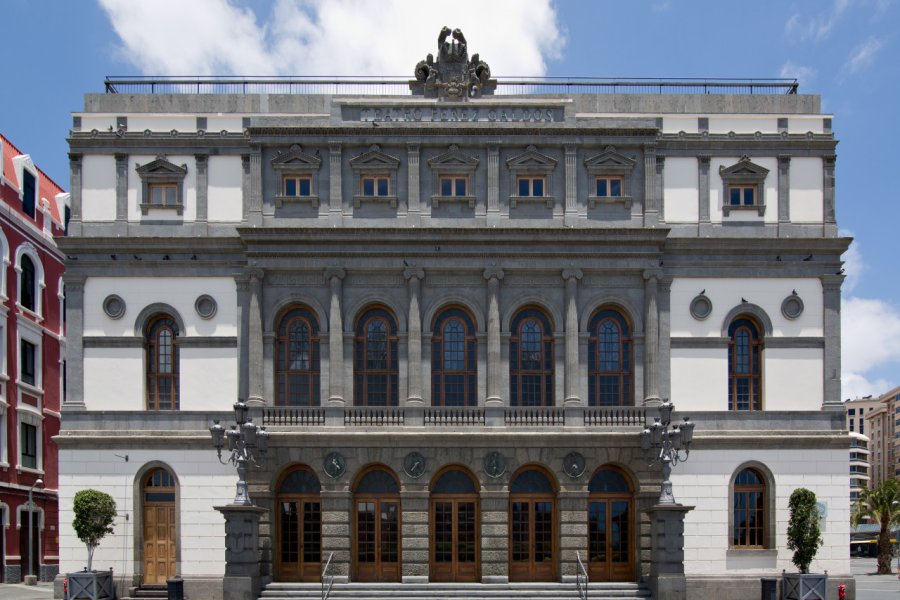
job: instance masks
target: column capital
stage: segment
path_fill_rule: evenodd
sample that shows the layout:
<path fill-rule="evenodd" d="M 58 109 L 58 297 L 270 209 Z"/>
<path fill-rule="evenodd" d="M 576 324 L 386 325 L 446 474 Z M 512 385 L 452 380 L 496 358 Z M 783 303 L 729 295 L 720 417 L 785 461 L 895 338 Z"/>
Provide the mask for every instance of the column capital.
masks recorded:
<path fill-rule="evenodd" d="M 790 164 L 792 156 L 788 154 L 778 154 L 777 158 L 779 165 L 784 166 L 786 166 Z"/>
<path fill-rule="evenodd" d="M 63 277 L 66 293 L 78 291 L 83 287 L 86 280 L 86 276 L 82 274 L 70 273 L 65 273 Z"/>
<path fill-rule="evenodd" d="M 709 167 L 711 159 L 711 155 L 707 154 L 698 154 L 697 159 L 700 165 L 703 166 Z"/>
<path fill-rule="evenodd" d="M 342 142 L 337 140 L 330 140 L 328 141 L 330 152 L 333 153 L 340 153 L 342 146 Z"/>
<path fill-rule="evenodd" d="M 846 277 L 844 275 L 830 274 L 820 276 L 824 292 L 825 291 L 840 291 L 843 282 Z"/>
<path fill-rule="evenodd" d="M 335 278 L 339 280 L 343 280 L 345 278 L 346 274 L 345 270 L 340 267 L 333 266 L 331 267 L 326 267 L 324 271 L 324 275 L 326 282 L 330 281 Z"/>
<path fill-rule="evenodd" d="M 658 282 L 663 276 L 663 270 L 658 268 L 651 268 L 644 270 L 642 275 L 644 280 L 648 281 L 654 279 Z"/>
<path fill-rule="evenodd" d="M 252 268 L 247 270 L 247 274 L 249 278 L 251 283 L 258 283 L 262 281 L 265 277 L 265 273 L 264 269 L 258 268 Z"/>
<path fill-rule="evenodd" d="M 414 279 L 419 280 L 424 279 L 425 273 L 423 268 L 417 267 L 406 267 L 403 272 L 405 279 L 410 280 Z"/>
<path fill-rule="evenodd" d="M 562 271 L 562 277 L 566 282 L 573 279 L 577 281 L 583 278 L 583 274 L 582 270 L 575 268 L 567 268 Z"/>
<path fill-rule="evenodd" d="M 483 275 L 484 279 L 489 281 L 493 279 L 502 280 L 505 274 L 502 268 L 498 267 L 489 267 L 485 269 Z"/>
<path fill-rule="evenodd" d="M 83 154 L 78 152 L 69 152 L 68 156 L 70 163 L 76 164 L 80 164 Z"/>
<path fill-rule="evenodd" d="M 202 162 L 202 164 L 206 164 L 210 155 L 207 153 L 198 153 L 194 155 L 194 157 L 198 164 L 198 167 Z"/>

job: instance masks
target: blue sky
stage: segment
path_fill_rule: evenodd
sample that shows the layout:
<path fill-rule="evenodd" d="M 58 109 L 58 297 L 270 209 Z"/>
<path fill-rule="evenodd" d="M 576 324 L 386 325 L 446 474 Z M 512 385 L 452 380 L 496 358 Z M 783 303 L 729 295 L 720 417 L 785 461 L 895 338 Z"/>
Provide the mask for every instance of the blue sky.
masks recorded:
<path fill-rule="evenodd" d="M 657 0 L 626 2 L 583 0 L 478 1 L 430 2 L 407 0 L 245 0 L 3 0 L 0 4 L 7 82 L 0 97 L 0 130 L 64 188 L 68 189 L 67 137 L 71 112 L 82 109 L 82 93 L 102 91 L 105 75 L 248 74 L 326 75 L 331 74 L 410 75 L 416 62 L 433 50 L 441 25 L 463 28 L 472 51 L 479 51 L 496 75 L 679 77 L 798 77 L 801 93 L 821 94 L 824 112 L 834 113 L 834 129 L 839 142 L 837 168 L 837 213 L 840 229 L 857 239 L 847 259 L 844 293 L 843 397 L 881 393 L 900 383 L 900 283 L 893 243 L 900 220 L 900 197 L 887 175 L 899 167 L 900 105 L 900 0 L 825 0 L 733 2 L 706 0 Z"/>

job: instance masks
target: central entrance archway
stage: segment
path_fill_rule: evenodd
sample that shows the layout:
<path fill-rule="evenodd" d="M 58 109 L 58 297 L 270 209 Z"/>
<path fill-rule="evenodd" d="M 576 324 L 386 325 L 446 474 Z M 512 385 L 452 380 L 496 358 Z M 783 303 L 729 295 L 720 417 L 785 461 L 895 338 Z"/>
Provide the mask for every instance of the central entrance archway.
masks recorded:
<path fill-rule="evenodd" d="M 316 582 L 320 580 L 321 562 L 321 488 L 319 480 L 307 466 L 300 466 L 285 473 L 279 483 L 277 495 L 277 544 L 275 554 L 275 576 L 280 581 L 293 581 Z"/>
<path fill-rule="evenodd" d="M 476 481 L 470 474 L 459 467 L 449 467 L 435 475 L 431 488 L 431 580 L 439 582 L 479 582 L 480 539 L 478 489 Z"/>
<path fill-rule="evenodd" d="M 509 554 L 509 580 L 518 582 L 533 581 L 555 581 L 557 577 L 557 542 L 556 489 L 547 473 L 536 467 L 525 467 L 513 477 L 510 486 L 509 528 L 510 533 Z"/>
<path fill-rule="evenodd" d="M 399 483 L 395 475 L 384 467 L 376 466 L 363 472 L 354 489 L 354 545 L 353 554 L 354 580 L 366 582 L 399 582 L 401 577 L 400 566 L 400 490 Z"/>
<path fill-rule="evenodd" d="M 588 517 L 588 561 L 589 576 L 592 581 L 633 581 L 635 577 L 634 570 L 632 539 L 633 505 L 633 494 L 632 487 L 627 477 L 618 468 L 607 466 L 597 470 L 589 484 Z"/>

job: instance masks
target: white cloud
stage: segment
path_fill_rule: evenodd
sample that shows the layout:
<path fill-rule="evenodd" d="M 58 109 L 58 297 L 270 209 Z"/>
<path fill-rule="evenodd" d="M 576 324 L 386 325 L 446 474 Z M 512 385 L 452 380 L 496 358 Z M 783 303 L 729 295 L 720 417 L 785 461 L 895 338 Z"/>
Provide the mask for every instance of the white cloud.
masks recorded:
<path fill-rule="evenodd" d="M 900 366 L 900 309 L 882 300 L 846 296 L 842 302 L 842 397 L 847 398 L 870 394 L 878 395 L 896 385 L 897 381 L 891 382 L 873 373 L 878 372 L 883 373 L 887 367 Z"/>
<path fill-rule="evenodd" d="M 851 5 L 851 0 L 835 0 L 831 10 L 810 17 L 806 17 L 794 13 L 785 24 L 785 34 L 789 37 L 795 38 L 801 41 L 807 41 L 812 40 L 819 41 L 827 39 L 844 12 Z"/>
<path fill-rule="evenodd" d="M 884 42 L 877 37 L 871 36 L 866 40 L 855 48 L 848 59 L 843 65 L 842 70 L 845 73 L 853 74 L 870 67 L 873 63 L 877 54 L 884 47 Z"/>
<path fill-rule="evenodd" d="M 234 0 L 99 0 L 121 41 L 122 56 L 144 74 L 161 75 L 342 75 L 411 76 L 416 63 L 437 50 L 437 37 L 442 25 L 462 29 L 469 43 L 470 55 L 478 51 L 496 76 L 541 76 L 547 72 L 546 60 L 558 57 L 565 41 L 551 0 L 539 0 L 529 3 L 526 11 L 516 0 L 457 0 L 451 6 L 410 0 L 331 0 L 319 3 L 313 0 L 275 0 L 271 15 L 261 23 L 250 9 L 238 7 Z"/>
<path fill-rule="evenodd" d="M 812 67 L 796 64 L 790 61 L 786 61 L 782 66 L 779 72 L 779 77 L 784 78 L 791 78 L 796 79 L 802 84 L 810 84 L 815 78 L 817 71 Z"/>
<path fill-rule="evenodd" d="M 864 261 L 860 249 L 860 241 L 854 240 L 847 251 L 841 257 L 844 263 L 845 274 L 846 278 L 842 287 L 844 294 L 849 294 L 853 292 L 865 271 L 867 270 L 867 266 Z M 839 235 L 843 237 L 854 237 L 853 231 L 845 230 L 840 230 Z"/>

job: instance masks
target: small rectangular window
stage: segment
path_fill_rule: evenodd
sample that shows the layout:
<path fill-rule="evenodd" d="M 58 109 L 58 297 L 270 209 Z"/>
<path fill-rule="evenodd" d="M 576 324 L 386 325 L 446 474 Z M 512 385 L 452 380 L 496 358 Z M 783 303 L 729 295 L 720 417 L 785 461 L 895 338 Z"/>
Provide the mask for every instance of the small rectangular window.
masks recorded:
<path fill-rule="evenodd" d="M 160 206 L 175 206 L 177 203 L 177 186 L 173 183 L 153 183 L 148 185 L 149 189 L 151 205 Z"/>
<path fill-rule="evenodd" d="M 390 195 L 389 177 L 385 176 L 364 176 L 361 180 L 362 195 L 373 197 Z"/>
<path fill-rule="evenodd" d="M 27 423 L 21 423 L 21 438 L 20 442 L 21 454 L 21 466 L 26 468 L 37 469 L 37 427 Z"/>
<path fill-rule="evenodd" d="M 440 179 L 440 192 L 441 196 L 452 197 L 462 197 L 468 195 L 468 178 L 464 176 L 442 176 Z"/>
<path fill-rule="evenodd" d="M 32 386 L 36 386 L 36 371 L 35 364 L 36 346 L 25 339 L 21 340 L 20 355 L 21 366 L 20 364 L 21 378 L 22 382 Z"/>
<path fill-rule="evenodd" d="M 621 177 L 604 177 L 596 177 L 596 196 L 601 197 L 621 197 L 622 193 L 623 181 Z"/>
<path fill-rule="evenodd" d="M 33 218 L 35 217 L 36 195 L 36 180 L 33 174 L 26 170 L 23 170 L 23 212 Z"/>
<path fill-rule="evenodd" d="M 520 197 L 545 197 L 545 177 L 518 177 L 518 189 Z"/>
<path fill-rule="evenodd" d="M 756 200 L 757 196 L 757 186 L 746 186 L 734 185 L 729 187 L 729 204 L 732 206 L 757 206 Z"/>
<path fill-rule="evenodd" d="M 307 176 L 285 176 L 284 179 L 283 192 L 285 196 L 302 197 L 307 197 L 311 195 L 311 177 Z"/>

